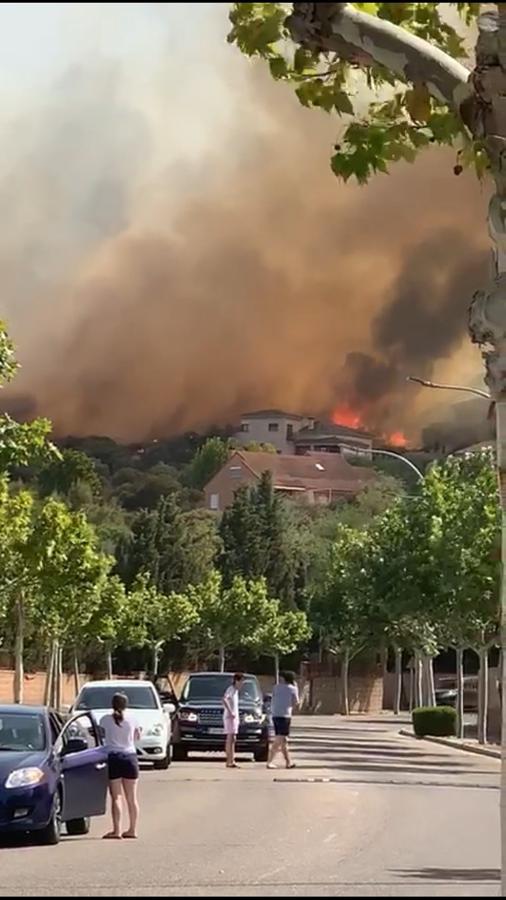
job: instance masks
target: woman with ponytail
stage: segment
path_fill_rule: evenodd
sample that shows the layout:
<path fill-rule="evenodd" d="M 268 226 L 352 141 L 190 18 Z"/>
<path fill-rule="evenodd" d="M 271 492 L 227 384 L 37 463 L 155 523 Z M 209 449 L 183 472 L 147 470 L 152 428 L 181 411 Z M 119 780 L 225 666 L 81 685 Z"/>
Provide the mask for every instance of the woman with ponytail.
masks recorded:
<path fill-rule="evenodd" d="M 139 773 L 135 744 L 140 735 L 140 729 L 127 711 L 128 699 L 123 693 L 115 693 L 112 699 L 112 711 L 101 719 L 100 724 L 109 754 L 108 762 L 109 788 L 111 799 L 113 830 L 103 836 L 107 839 L 136 838 L 139 808 L 137 798 L 137 788 Z M 122 833 L 121 828 L 121 794 L 125 795 L 129 816 L 129 829 Z"/>

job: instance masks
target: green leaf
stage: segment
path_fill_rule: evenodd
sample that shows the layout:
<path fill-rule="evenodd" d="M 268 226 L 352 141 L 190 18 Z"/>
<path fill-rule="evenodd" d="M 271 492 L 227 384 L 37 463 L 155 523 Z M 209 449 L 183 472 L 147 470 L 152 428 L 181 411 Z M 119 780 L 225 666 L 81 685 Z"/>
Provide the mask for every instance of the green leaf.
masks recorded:
<path fill-rule="evenodd" d="M 273 78 L 278 79 L 282 78 L 287 75 L 288 70 L 286 62 L 284 58 L 280 56 L 276 56 L 269 59 L 269 66 L 271 74 Z"/>
<path fill-rule="evenodd" d="M 341 114 L 353 115 L 354 111 L 354 108 L 348 94 L 343 91 L 338 90 L 334 92 L 333 98 L 334 102 L 334 106 L 337 112 Z"/>

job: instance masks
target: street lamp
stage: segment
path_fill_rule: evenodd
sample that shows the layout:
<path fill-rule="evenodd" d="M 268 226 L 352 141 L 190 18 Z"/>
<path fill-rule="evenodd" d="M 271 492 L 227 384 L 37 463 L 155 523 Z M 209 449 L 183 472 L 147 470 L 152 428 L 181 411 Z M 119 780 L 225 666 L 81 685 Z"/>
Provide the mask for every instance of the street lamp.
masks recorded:
<path fill-rule="evenodd" d="M 408 376 L 406 380 L 410 382 L 417 383 L 423 386 L 435 389 L 451 390 L 469 393 L 481 397 L 481 398 L 491 400 L 491 396 L 486 391 L 461 385 L 452 385 L 436 383 L 414 376 Z"/>
<path fill-rule="evenodd" d="M 424 476 L 422 471 L 410 460 L 404 456 L 393 451 L 380 449 L 371 448 L 370 453 L 378 455 L 383 455 L 395 458 L 406 464 L 417 476 L 418 480 L 423 480 Z M 340 444 L 341 447 L 354 453 L 358 452 L 356 448 L 348 445 Z"/>

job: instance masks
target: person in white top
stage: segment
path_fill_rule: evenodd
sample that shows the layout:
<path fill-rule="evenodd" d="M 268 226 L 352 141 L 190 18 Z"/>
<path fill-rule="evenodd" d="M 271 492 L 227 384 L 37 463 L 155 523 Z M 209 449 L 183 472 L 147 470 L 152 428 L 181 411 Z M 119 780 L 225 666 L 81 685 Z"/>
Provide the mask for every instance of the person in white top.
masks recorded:
<path fill-rule="evenodd" d="M 223 719 L 224 729 L 226 737 L 226 768 L 236 768 L 238 767 L 235 761 L 235 750 L 236 740 L 239 729 L 239 691 L 243 681 L 243 675 L 237 672 L 233 677 L 233 682 L 226 690 L 223 699 L 224 710 Z"/>
<path fill-rule="evenodd" d="M 137 788 L 139 773 L 135 744 L 140 735 L 140 729 L 132 716 L 127 711 L 128 699 L 125 694 L 115 693 L 112 699 L 112 712 L 100 718 L 100 725 L 109 754 L 108 761 L 113 829 L 103 836 L 107 839 L 136 838 L 139 809 L 137 797 Z M 129 826 L 126 832 L 121 832 L 121 794 L 125 795 L 129 816 Z"/>

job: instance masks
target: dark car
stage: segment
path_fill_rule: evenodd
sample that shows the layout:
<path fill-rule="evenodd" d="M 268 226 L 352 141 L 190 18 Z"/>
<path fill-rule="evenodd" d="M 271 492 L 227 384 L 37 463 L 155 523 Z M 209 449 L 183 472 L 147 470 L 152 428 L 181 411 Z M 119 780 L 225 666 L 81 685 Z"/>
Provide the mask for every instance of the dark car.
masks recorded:
<path fill-rule="evenodd" d="M 106 749 L 103 745 L 98 728 L 90 713 L 81 713 L 64 722 L 58 713 L 45 707 L 10 705 L 0 707 L 0 832 L 36 832 L 42 843 L 55 844 L 59 842 L 63 822 L 69 835 L 80 835 L 89 832 L 89 818 L 105 814 L 108 777 Z"/>
<path fill-rule="evenodd" d="M 232 673 L 217 673 L 207 672 L 190 675 L 183 689 L 173 725 L 173 760 L 185 760 L 189 751 L 223 751 L 225 739 L 223 721 L 223 696 L 233 677 Z M 237 751 L 252 753 L 256 761 L 260 762 L 268 760 L 269 732 L 268 719 L 261 690 L 257 678 L 252 675 L 245 675 L 239 694 L 239 706 L 240 720 L 237 747 Z"/>

